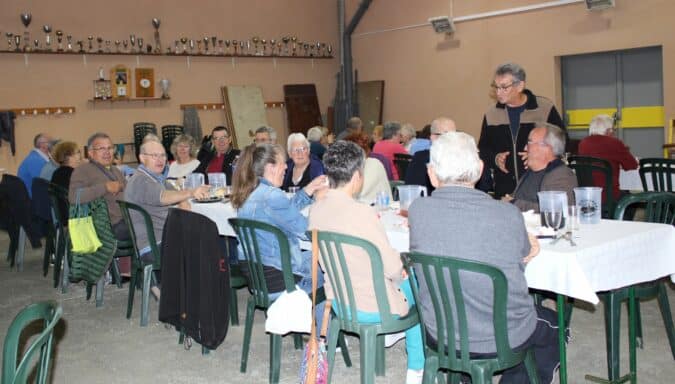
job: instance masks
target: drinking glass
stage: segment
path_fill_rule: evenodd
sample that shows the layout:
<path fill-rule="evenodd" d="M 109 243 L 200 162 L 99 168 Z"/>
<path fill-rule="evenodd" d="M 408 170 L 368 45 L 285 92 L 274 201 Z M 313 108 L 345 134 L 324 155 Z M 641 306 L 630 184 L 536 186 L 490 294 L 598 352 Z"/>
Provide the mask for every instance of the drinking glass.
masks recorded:
<path fill-rule="evenodd" d="M 288 192 L 293 195 L 295 195 L 300 189 L 300 187 L 296 186 L 289 186 L 288 188 Z"/>
<path fill-rule="evenodd" d="M 573 233 L 577 232 L 579 229 L 579 217 L 578 210 L 575 204 L 568 206 L 567 230 Z"/>
<path fill-rule="evenodd" d="M 184 188 L 187 189 L 193 189 L 198 187 L 204 184 L 204 175 L 200 173 L 192 173 L 188 175 L 187 176 L 184 183 Z"/>

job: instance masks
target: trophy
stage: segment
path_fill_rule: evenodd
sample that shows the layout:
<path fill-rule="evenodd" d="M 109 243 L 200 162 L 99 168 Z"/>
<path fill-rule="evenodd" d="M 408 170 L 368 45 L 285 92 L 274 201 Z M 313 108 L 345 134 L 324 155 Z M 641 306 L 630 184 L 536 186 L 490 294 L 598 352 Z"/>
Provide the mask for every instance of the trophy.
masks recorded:
<path fill-rule="evenodd" d="M 159 82 L 160 88 L 162 91 L 161 99 L 168 99 L 170 98 L 168 92 L 168 90 L 170 85 L 170 81 L 167 79 L 161 79 Z"/>
<path fill-rule="evenodd" d="M 270 39 L 271 52 L 271 56 L 273 56 L 275 55 L 274 50 L 275 50 L 276 40 L 274 39 Z"/>
<path fill-rule="evenodd" d="M 32 20 L 32 16 L 31 14 L 26 12 L 21 14 L 21 20 L 23 24 L 26 29 L 25 29 L 23 37 L 24 39 L 24 51 L 30 51 L 30 34 L 28 30 L 28 26 L 29 26 Z"/>
<path fill-rule="evenodd" d="M 289 55 L 289 51 L 288 44 L 290 40 L 290 37 L 286 36 L 283 36 L 282 39 L 281 39 L 284 44 L 284 53 L 285 55 Z"/>
<path fill-rule="evenodd" d="M 229 54 L 230 41 L 231 40 L 227 39 L 223 42 L 225 43 L 226 50 L 225 54 Z"/>
<path fill-rule="evenodd" d="M 33 44 L 34 42 L 34 49 L 32 50 L 37 51 L 39 50 L 39 41 L 38 39 L 34 39 Z"/>
<path fill-rule="evenodd" d="M 128 50 L 128 42 L 127 40 L 123 40 L 122 43 L 124 51 L 127 52 Z"/>
<path fill-rule="evenodd" d="M 116 49 L 116 53 L 120 53 L 120 49 L 121 41 L 119 40 L 115 40 L 114 44 L 115 44 Z"/>
<path fill-rule="evenodd" d="M 106 47 L 105 52 L 107 53 L 111 53 L 111 41 L 109 40 L 105 40 L 105 45 Z"/>
<path fill-rule="evenodd" d="M 204 43 L 205 54 L 209 55 L 209 50 L 208 46 L 209 42 L 209 38 L 208 37 L 204 37 L 203 39 Z"/>
<path fill-rule="evenodd" d="M 174 45 L 175 48 L 174 51 L 175 54 L 179 54 L 179 40 L 175 40 Z"/>
<path fill-rule="evenodd" d="M 137 52 L 142 53 L 143 53 L 143 38 L 139 37 L 136 40 L 138 44 L 139 51 Z"/>
<path fill-rule="evenodd" d="M 68 52 L 72 51 L 73 46 L 72 45 L 72 35 L 68 35 L 66 36 L 67 42 L 66 49 Z"/>
<path fill-rule="evenodd" d="M 262 50 L 262 54 L 263 56 L 266 55 L 266 46 L 267 42 L 266 39 L 262 39 L 261 41 L 263 49 Z"/>
<path fill-rule="evenodd" d="M 91 52 L 93 51 L 93 45 L 92 45 L 94 37 L 91 35 L 90 34 L 87 38 L 89 43 L 88 44 L 88 51 Z"/>
<path fill-rule="evenodd" d="M 16 52 L 19 52 L 20 50 L 21 37 L 19 34 L 15 34 L 17 35 L 14 35 L 15 49 Z"/>
<path fill-rule="evenodd" d="M 57 30 L 55 33 L 57 37 L 57 50 L 58 52 L 62 52 L 63 50 L 63 43 L 62 45 L 63 39 L 63 33 L 61 30 Z"/>
<path fill-rule="evenodd" d="M 130 43 L 130 50 L 131 52 L 135 51 L 136 42 L 136 38 L 134 34 L 131 34 L 129 39 Z"/>
<path fill-rule="evenodd" d="M 78 52 L 80 53 L 84 53 L 84 45 L 82 40 L 78 40 L 77 42 L 78 48 Z"/>
<path fill-rule="evenodd" d="M 182 37 L 181 36 L 180 41 L 182 44 L 183 49 L 183 53 L 186 53 L 187 49 L 187 45 L 188 39 L 186 37 Z"/>
<path fill-rule="evenodd" d="M 328 44 L 326 50 L 327 50 L 328 56 L 332 56 L 332 53 L 333 49 L 331 44 Z"/>
<path fill-rule="evenodd" d="M 255 50 L 254 55 L 259 55 L 258 48 L 258 44 L 260 40 L 261 39 L 257 36 L 254 36 L 252 39 L 252 40 L 254 44 L 254 48 Z"/>
<path fill-rule="evenodd" d="M 297 38 L 296 36 L 292 36 L 291 38 L 292 46 L 292 56 L 296 56 L 297 44 Z"/>
<path fill-rule="evenodd" d="M 232 40 L 232 43 L 234 51 L 234 55 L 237 56 L 238 52 L 237 53 L 238 47 L 238 41 L 236 40 Z M 228 49 L 229 51 L 229 48 Z"/>
<path fill-rule="evenodd" d="M 44 25 L 43 27 L 43 31 L 44 31 L 46 35 L 45 38 L 45 45 L 46 43 L 45 50 L 47 51 L 51 51 L 51 38 L 50 34 L 52 30 L 51 26 L 49 25 Z"/>
<path fill-rule="evenodd" d="M 98 46 L 97 52 L 101 53 L 103 52 L 102 44 L 103 42 L 103 38 L 99 36 L 99 37 L 96 38 Z"/>
<path fill-rule="evenodd" d="M 161 21 L 157 18 L 153 18 L 152 20 L 152 24 L 155 29 L 154 35 L 155 43 L 155 53 L 161 54 L 161 45 L 160 40 L 159 29 Z"/>
<path fill-rule="evenodd" d="M 250 50 L 251 52 L 251 46 L 250 41 L 247 40 L 245 46 L 246 44 L 246 55 L 251 55 Z M 240 42 L 240 47 L 243 52 L 244 45 L 244 41 Z"/>
<path fill-rule="evenodd" d="M 197 45 L 197 53 L 200 54 L 201 52 L 201 44 L 202 40 L 201 39 L 197 39 L 196 43 Z"/>
<path fill-rule="evenodd" d="M 7 39 L 8 45 L 8 51 L 12 51 L 13 33 L 9 32 L 6 32 L 5 35 Z"/>
<path fill-rule="evenodd" d="M 219 40 L 218 41 L 218 54 L 220 55 L 224 55 L 224 49 L 223 45 L 224 41 L 221 39 Z"/>
<path fill-rule="evenodd" d="M 189 45 L 189 49 L 191 54 L 193 53 L 195 47 L 195 43 L 193 39 L 190 39 L 188 45 Z"/>
<path fill-rule="evenodd" d="M 217 54 L 216 50 L 217 44 L 217 38 L 216 36 L 212 36 L 211 39 L 213 53 L 211 54 Z"/>

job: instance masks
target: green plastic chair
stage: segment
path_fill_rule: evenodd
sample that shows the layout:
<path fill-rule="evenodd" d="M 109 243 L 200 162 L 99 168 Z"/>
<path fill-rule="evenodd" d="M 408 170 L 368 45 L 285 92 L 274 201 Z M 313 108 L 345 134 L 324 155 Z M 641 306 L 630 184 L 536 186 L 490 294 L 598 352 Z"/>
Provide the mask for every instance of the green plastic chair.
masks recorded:
<path fill-rule="evenodd" d="M 407 174 L 407 170 L 412 160 L 413 156 L 409 154 L 399 153 L 394 154 L 394 159 L 393 161 L 395 166 L 396 166 L 399 177 L 399 180 L 405 180 L 406 174 Z"/>
<path fill-rule="evenodd" d="M 143 278 L 142 283 L 142 292 L 141 313 L 140 326 L 145 327 L 148 323 L 148 317 L 150 293 L 151 284 L 156 283 L 153 271 L 160 271 L 160 255 L 154 233 L 154 227 L 151 219 L 148 213 L 140 206 L 136 204 L 121 200 L 117 200 L 121 210 L 123 218 L 128 226 L 133 245 L 133 252 L 130 281 L 129 286 L 128 303 L 126 316 L 128 320 L 132 313 L 135 290 L 141 273 Z M 134 211 L 142 216 L 144 221 L 153 259 L 153 263 L 146 263 L 141 259 L 133 223 L 130 215 L 130 211 Z"/>
<path fill-rule="evenodd" d="M 398 186 L 406 185 L 404 184 L 406 183 L 402 180 L 390 180 L 389 183 L 392 193 L 392 200 L 395 201 L 399 201 Z"/>
<path fill-rule="evenodd" d="M 648 176 L 652 180 L 653 191 L 662 191 L 675 192 L 673 184 L 673 178 L 675 174 L 675 159 L 653 158 L 645 158 L 640 160 L 639 165 L 639 172 L 644 191 L 649 191 L 647 183 Z"/>
<path fill-rule="evenodd" d="M 53 342 L 53 331 L 62 314 L 62 308 L 52 301 L 31 304 L 22 310 L 13 320 L 8 330 L 4 343 L 3 351 L 2 384 L 22 384 L 27 382 L 31 369 L 33 360 L 39 355 L 39 359 L 35 381 L 39 384 L 43 384 L 47 382 Z M 43 320 L 43 327 L 39 335 L 31 341 L 17 365 L 20 338 L 23 330 L 36 320 Z"/>
<path fill-rule="evenodd" d="M 619 366 L 619 347 L 621 303 L 629 298 L 629 286 L 619 289 L 607 292 L 600 295 L 604 305 L 605 313 L 605 325 L 608 371 L 608 377 L 612 380 L 619 380 L 620 371 Z M 646 222 L 661 223 L 675 225 L 675 194 L 668 192 L 644 192 L 626 196 L 619 201 L 615 214 L 615 220 L 623 220 L 626 208 L 633 204 L 641 204 L 645 210 Z M 674 360 L 675 358 L 675 330 L 668 299 L 666 285 L 663 280 L 634 285 L 636 304 L 636 318 L 630 318 L 628 322 L 636 322 L 636 340 L 642 345 L 641 321 L 639 307 L 639 300 L 657 298 Z"/>
<path fill-rule="evenodd" d="M 580 156 L 568 156 L 568 166 L 575 171 L 579 187 L 585 187 L 598 186 L 603 188 L 602 218 L 608 219 L 612 217 L 614 213 L 616 202 L 613 193 L 613 178 L 611 164 L 606 160 L 594 157 Z M 594 185 L 593 175 L 601 174 L 604 178 L 604 185 Z"/>
<path fill-rule="evenodd" d="M 51 201 L 51 204 L 55 219 L 54 223 L 56 227 L 54 267 L 53 276 L 54 284 L 54 288 L 57 288 L 60 282 L 60 276 L 63 261 L 68 259 L 66 254 L 69 249 L 69 239 L 67 222 L 63 222 L 62 218 L 68 217 L 68 212 L 61 212 L 65 206 L 66 210 L 69 206 L 67 190 L 56 184 L 50 183 L 48 187 L 48 195 Z"/>
<path fill-rule="evenodd" d="M 444 256 L 435 256 L 416 252 L 404 253 L 404 257 L 416 302 L 420 302 L 420 288 L 425 287 L 423 294 L 430 296 L 437 327 L 437 345 L 431 345 L 428 337 L 424 337 L 425 353 L 424 384 L 433 383 L 439 369 L 455 371 L 451 373 L 453 382 L 459 383 L 459 371 L 470 375 L 473 384 L 483 384 L 492 383 L 492 378 L 495 372 L 507 369 L 524 362 L 532 384 L 540 382 L 535 363 L 533 348 L 517 351 L 511 348 L 508 337 L 506 312 L 508 284 L 506 278 L 501 270 L 485 263 Z M 493 320 L 496 349 L 496 358 L 470 358 L 468 326 L 462 285 L 459 278 L 460 272 L 470 272 L 487 276 L 492 280 L 493 302 Z M 422 321 L 422 334 L 427 335 L 424 325 L 424 316 L 420 314 Z M 430 281 L 436 281 L 436 286 L 427 284 Z M 440 289 L 450 286 L 453 289 Z M 420 279 L 423 283 L 418 286 Z"/>
<path fill-rule="evenodd" d="M 230 273 L 230 287 L 232 288 L 230 291 L 230 324 L 233 326 L 239 326 L 238 310 L 237 290 L 247 287 L 248 283 L 246 278 L 242 272 L 239 265 L 230 265 L 229 271 Z M 235 250 L 231 250 L 229 238 L 225 238 L 226 251 L 228 255 Z"/>
<path fill-rule="evenodd" d="M 342 332 L 357 334 L 360 340 L 361 383 L 374 384 L 375 375 L 383 376 L 385 372 L 384 352 L 384 334 L 403 332 L 419 323 L 419 319 L 416 306 L 411 307 L 409 313 L 403 317 L 392 314 L 385 287 L 383 266 L 380 253 L 376 246 L 367 240 L 343 234 L 318 230 L 318 237 L 321 265 L 334 291 L 333 311 L 334 315 L 331 319 L 328 332 L 329 336 L 327 351 L 329 366 L 328 383 L 331 379 L 338 336 Z M 357 318 L 358 310 L 348 267 L 346 263 L 344 250 L 345 246 L 360 248 L 367 252 L 373 276 L 374 293 L 377 299 L 378 309 L 381 319 L 381 323 L 360 323 Z"/>

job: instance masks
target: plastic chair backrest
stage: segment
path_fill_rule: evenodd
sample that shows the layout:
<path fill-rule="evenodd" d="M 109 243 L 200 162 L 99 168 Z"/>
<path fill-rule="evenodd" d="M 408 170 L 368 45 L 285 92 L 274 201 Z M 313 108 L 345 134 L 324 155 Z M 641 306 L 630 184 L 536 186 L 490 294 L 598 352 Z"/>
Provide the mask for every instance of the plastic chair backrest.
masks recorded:
<path fill-rule="evenodd" d="M 333 307 L 338 316 L 342 329 L 354 332 L 358 330 L 360 325 L 357 318 L 357 298 L 354 294 L 351 276 L 345 255 L 345 246 L 351 248 L 356 247 L 360 248 L 368 254 L 373 280 L 374 291 L 381 320 L 381 328 L 386 329 L 394 326 L 399 316 L 392 315 L 384 281 L 384 271 L 380 252 L 374 244 L 367 240 L 339 233 L 324 231 L 318 231 L 319 255 L 322 268 L 329 281 L 333 291 L 334 299 Z M 307 236 L 312 236 L 310 231 Z"/>
<path fill-rule="evenodd" d="M 138 160 L 138 156 L 142 142 L 143 138 L 149 133 L 157 134 L 156 124 L 148 122 L 138 122 L 133 124 L 134 141 L 135 153 Z"/>
<path fill-rule="evenodd" d="M 632 204 L 640 204 L 644 206 L 645 212 L 645 221 L 655 223 L 659 223 L 675 225 L 675 193 L 669 192 L 644 192 L 627 195 L 620 200 L 615 211 L 614 219 L 619 220 L 624 220 L 625 209 Z"/>
<path fill-rule="evenodd" d="M 131 216 L 131 210 L 141 215 L 145 224 L 149 244 L 153 258 L 153 269 L 158 270 L 160 267 L 160 255 L 154 233 L 154 226 L 150 217 L 146 210 L 140 206 L 136 204 L 122 200 L 116 200 L 119 206 L 124 220 L 128 226 L 129 232 L 133 245 L 133 253 L 137 260 L 140 260 L 140 250 L 138 246 L 136 234 Z"/>
<path fill-rule="evenodd" d="M 31 205 L 34 215 L 50 223 L 50 225 L 53 221 L 51 202 L 48 195 L 49 181 L 39 177 L 35 177 L 31 187 L 32 191 L 31 198 Z"/>
<path fill-rule="evenodd" d="M 60 226 L 65 226 L 67 222 L 69 206 L 68 195 L 68 191 L 58 185 L 53 183 L 49 183 L 47 192 L 51 203 L 51 207 L 53 211 L 53 215 L 56 219 L 56 223 Z"/>
<path fill-rule="evenodd" d="M 613 192 L 613 178 L 611 164 L 606 160 L 594 157 L 580 156 L 568 156 L 568 166 L 573 169 L 576 175 L 579 187 L 596 186 L 603 188 L 603 202 L 602 217 L 607 218 L 611 217 L 614 211 L 616 203 Z M 604 184 L 598 185 L 593 181 L 599 176 L 604 180 Z"/>
<path fill-rule="evenodd" d="M 184 131 L 183 126 L 177 125 L 165 125 L 161 127 L 162 137 L 162 143 L 168 156 L 169 160 L 173 160 L 173 156 L 170 150 L 172 144 L 175 137 L 179 136 Z"/>
<path fill-rule="evenodd" d="M 32 366 L 32 362 L 39 351 L 39 360 L 35 382 L 39 384 L 46 383 L 49 371 L 50 357 L 52 350 L 54 328 L 62 314 L 62 308 L 52 301 L 31 304 L 18 313 L 10 325 L 4 342 L 3 355 L 2 384 L 26 383 Z M 30 324 L 37 320 L 43 320 L 43 327 L 39 335 L 34 338 L 17 364 L 19 344 L 22 331 Z"/>
<path fill-rule="evenodd" d="M 396 153 L 398 154 L 394 154 L 394 165 L 396 166 L 400 181 L 405 179 L 408 167 L 411 162 L 413 157 L 408 154 Z"/>
<path fill-rule="evenodd" d="M 266 281 L 258 239 L 261 234 L 266 232 L 275 238 L 279 246 L 282 270 L 285 287 L 287 292 L 291 292 L 295 290 L 295 281 L 293 275 L 290 254 L 290 247 L 288 239 L 284 233 L 280 229 L 273 225 L 259 221 L 249 219 L 237 218 L 232 218 L 228 220 L 235 231 L 248 267 L 250 289 L 254 298 L 256 305 L 265 308 L 270 305 L 269 292 Z"/>
<path fill-rule="evenodd" d="M 675 159 L 653 158 L 640 159 L 639 166 L 639 172 L 644 191 L 649 191 L 647 181 L 647 177 L 649 177 L 652 183 L 652 191 L 662 191 L 675 192 L 673 180 L 675 177 Z"/>
<path fill-rule="evenodd" d="M 414 252 L 404 254 L 415 301 L 421 303 L 421 294 L 428 295 L 432 305 L 437 327 L 437 346 L 435 350 L 439 357 L 440 366 L 460 368 L 470 373 L 470 356 L 468 322 L 460 272 L 464 271 L 484 275 L 492 281 L 493 301 L 493 323 L 497 355 L 495 360 L 499 366 L 506 367 L 523 358 L 525 352 L 514 352 L 509 343 L 506 312 L 508 284 L 505 275 L 496 267 L 480 262 L 444 256 L 437 256 Z M 420 311 L 422 335 L 428 334 L 424 328 L 424 312 Z M 475 278 L 463 274 L 462 279 Z"/>

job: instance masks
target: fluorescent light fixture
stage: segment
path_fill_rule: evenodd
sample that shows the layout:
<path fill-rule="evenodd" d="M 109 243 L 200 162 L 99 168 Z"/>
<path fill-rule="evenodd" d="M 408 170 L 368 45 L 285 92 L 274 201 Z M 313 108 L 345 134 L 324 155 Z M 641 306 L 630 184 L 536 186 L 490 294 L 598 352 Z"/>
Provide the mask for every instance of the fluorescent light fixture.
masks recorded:
<path fill-rule="evenodd" d="M 615 0 L 586 0 L 586 3 L 587 9 L 593 11 L 597 10 L 601 10 L 613 7 L 615 6 Z"/>
<path fill-rule="evenodd" d="M 433 17 L 428 20 L 434 29 L 436 33 L 441 33 L 452 34 L 455 30 L 455 26 L 452 20 L 447 16 L 439 16 L 437 17 Z"/>

